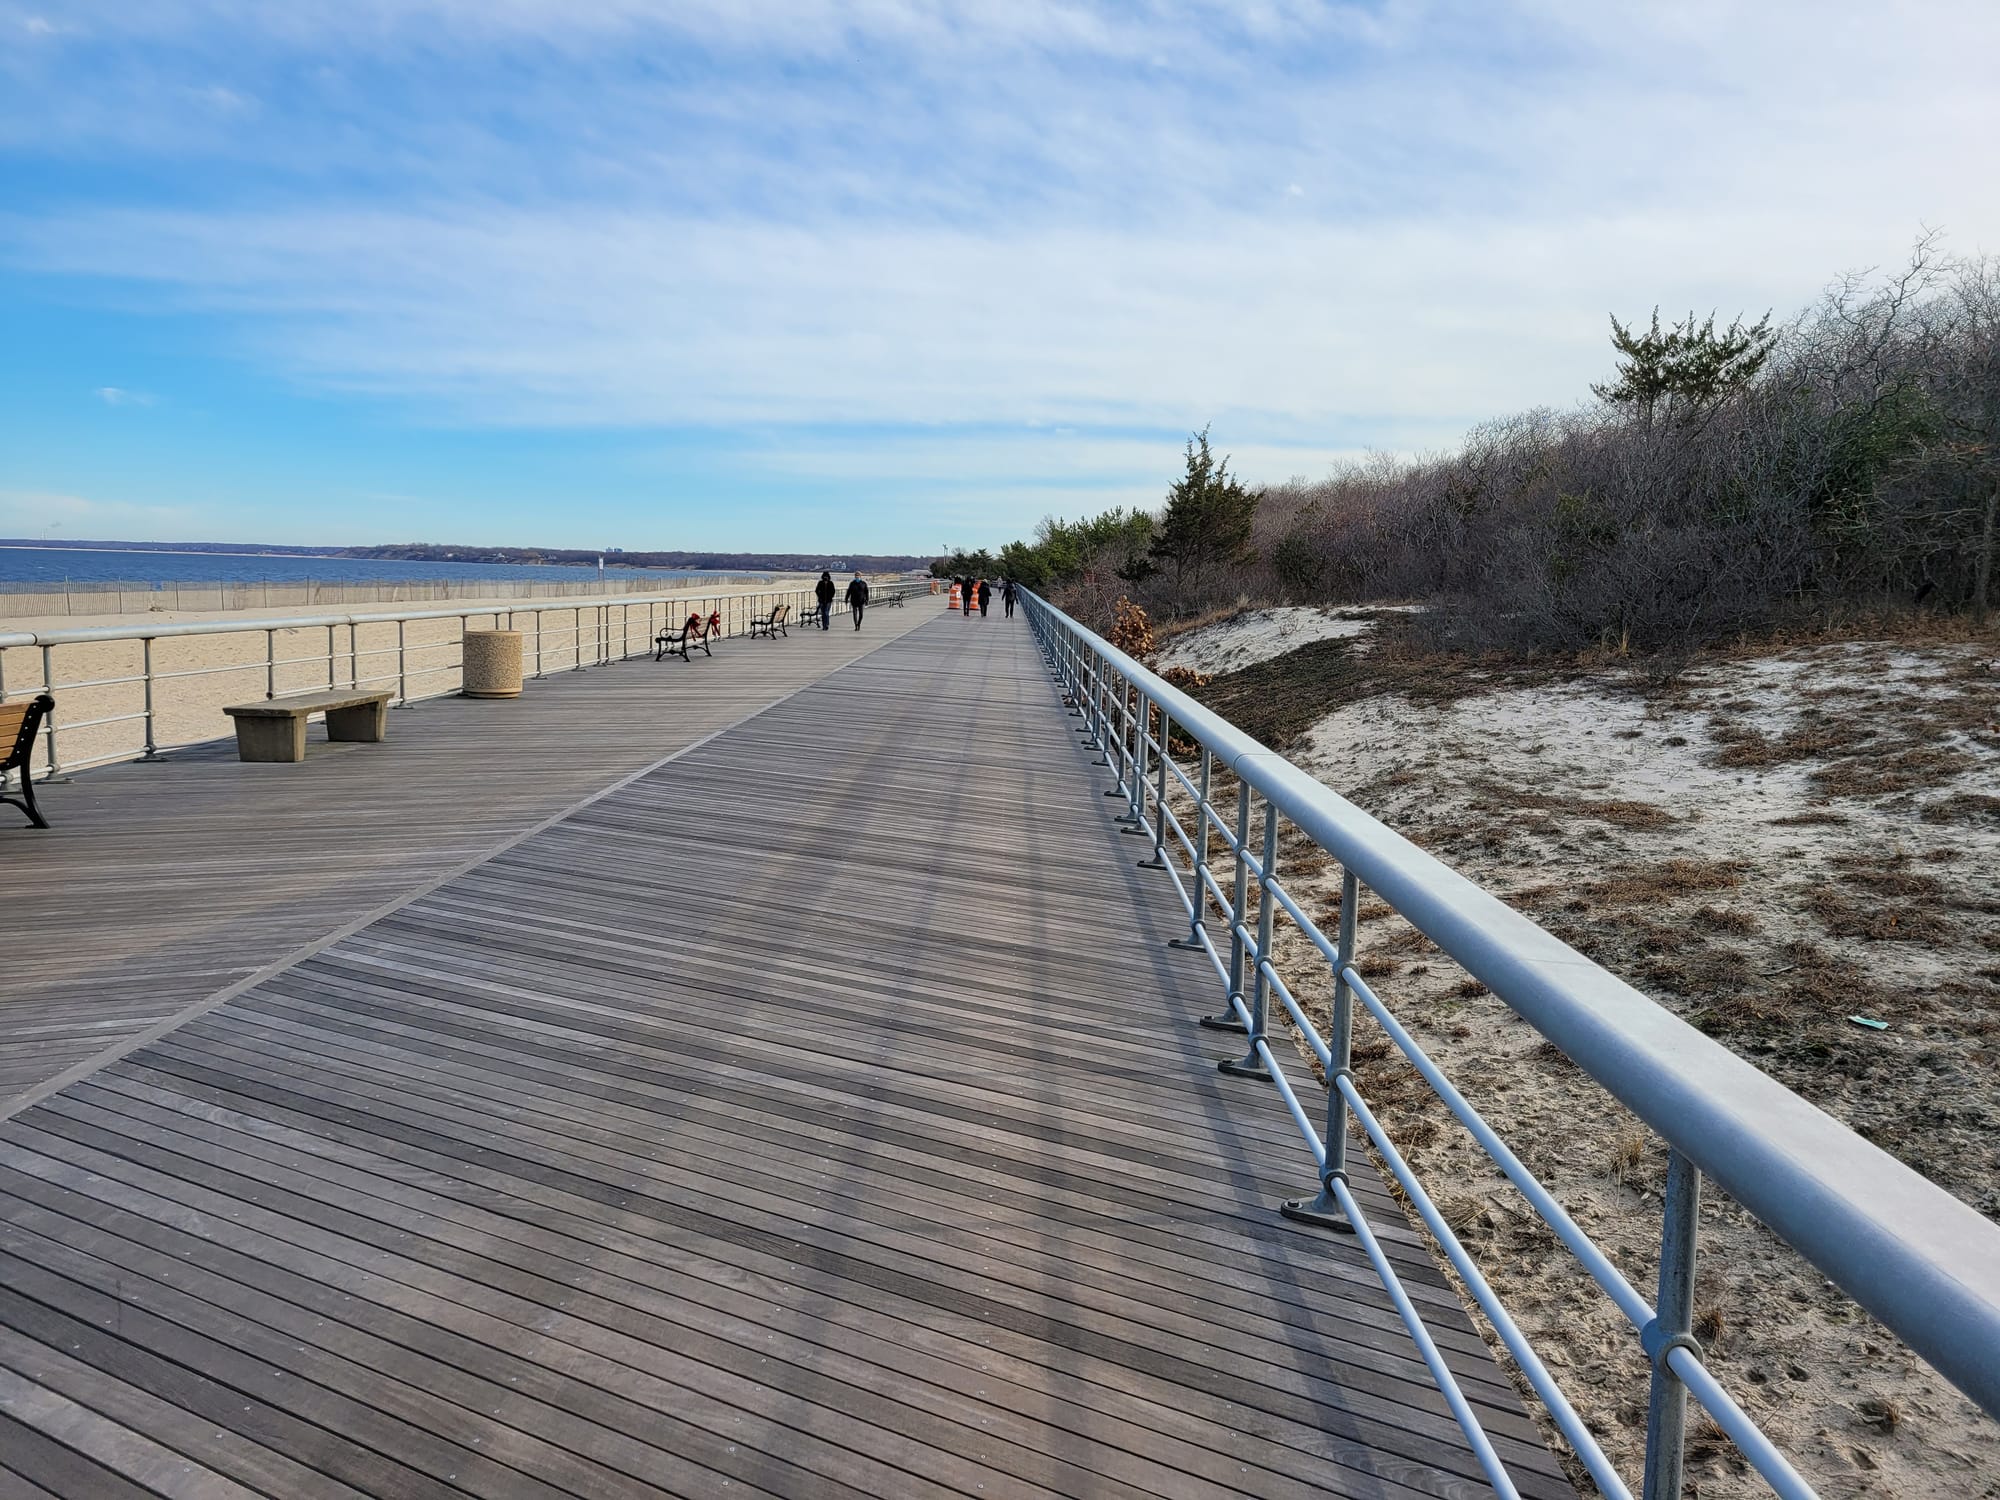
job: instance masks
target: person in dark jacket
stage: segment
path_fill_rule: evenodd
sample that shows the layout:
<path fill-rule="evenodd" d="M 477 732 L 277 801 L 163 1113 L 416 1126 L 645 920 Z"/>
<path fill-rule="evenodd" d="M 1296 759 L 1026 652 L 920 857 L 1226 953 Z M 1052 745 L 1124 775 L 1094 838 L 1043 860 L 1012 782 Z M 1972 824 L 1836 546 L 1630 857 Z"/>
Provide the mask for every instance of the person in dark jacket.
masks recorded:
<path fill-rule="evenodd" d="M 978 607 L 982 618 L 986 617 L 989 608 L 991 588 L 989 581 L 983 578 L 978 582 L 977 593 Z"/>
<path fill-rule="evenodd" d="M 865 608 L 869 600 L 869 585 L 857 570 L 847 587 L 845 594 L 845 601 L 851 611 L 855 630 L 860 629 Z"/>
<path fill-rule="evenodd" d="M 1005 617 L 1012 619 L 1015 610 L 1017 590 L 1013 580 L 1009 578 L 1004 581 L 1002 593 Z"/>
<path fill-rule="evenodd" d="M 836 588 L 829 571 L 823 571 L 821 577 L 815 587 L 821 626 L 823 630 L 830 629 L 830 613 L 831 605 L 836 593 Z"/>

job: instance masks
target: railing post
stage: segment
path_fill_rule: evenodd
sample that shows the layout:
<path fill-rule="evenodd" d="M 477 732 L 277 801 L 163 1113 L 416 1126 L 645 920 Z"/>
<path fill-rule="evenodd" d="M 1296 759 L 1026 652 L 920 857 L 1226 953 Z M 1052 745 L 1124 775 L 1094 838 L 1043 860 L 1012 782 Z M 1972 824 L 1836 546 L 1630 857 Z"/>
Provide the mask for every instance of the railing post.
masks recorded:
<path fill-rule="evenodd" d="M 1321 1172 L 1319 1193 L 1313 1198 L 1286 1200 L 1280 1210 L 1288 1218 L 1352 1234 L 1354 1228 L 1340 1205 L 1333 1184 L 1347 1180 L 1347 1105 L 1338 1085 L 1343 1076 L 1351 1079 L 1353 996 L 1346 974 L 1355 957 L 1360 883 L 1351 870 L 1343 869 L 1335 974 L 1335 988 L 1328 1045 L 1331 1059 L 1326 1071 L 1327 1100 L 1324 1133 L 1326 1162 Z"/>
<path fill-rule="evenodd" d="M 581 649 L 581 605 L 572 606 L 573 626 L 573 660 L 572 671 L 584 670 Z"/>
<path fill-rule="evenodd" d="M 275 629 L 265 630 L 267 641 L 266 674 L 266 695 L 268 700 L 276 697 L 275 668 Z"/>
<path fill-rule="evenodd" d="M 59 762 L 57 746 L 57 715 L 52 713 L 47 717 L 44 735 L 45 751 L 45 777 L 54 779 L 59 773 Z M 53 665 L 52 661 L 53 645 L 44 644 L 41 648 L 42 693 L 52 698 L 54 693 Z M 68 586 L 66 578 L 65 583 L 66 591 Z"/>
<path fill-rule="evenodd" d="M 1089 658 L 1087 687 L 1089 708 L 1084 720 L 1089 729 L 1088 744 L 1099 753 L 1094 765 L 1111 766 L 1105 732 L 1103 693 L 1103 659 L 1093 649 Z"/>
<path fill-rule="evenodd" d="M 543 611 L 539 607 L 534 612 L 534 641 L 533 678 L 538 681 L 544 676 L 542 658 Z"/>
<path fill-rule="evenodd" d="M 337 626 L 330 624 L 326 627 L 327 637 L 327 686 L 330 691 L 336 687 L 335 676 L 335 661 L 337 653 L 336 638 Z"/>
<path fill-rule="evenodd" d="M 1274 804 L 1267 800 L 1265 804 L 1259 880 L 1259 923 L 1248 1007 L 1250 1014 L 1247 1049 L 1243 1060 L 1219 1062 L 1217 1070 L 1231 1075 L 1269 1080 L 1270 1074 L 1259 1052 L 1259 1046 L 1267 1034 L 1268 988 L 1264 967 L 1270 958 L 1276 901 L 1269 888 L 1275 874 L 1278 815 Z"/>
<path fill-rule="evenodd" d="M 1127 744 L 1127 728 L 1125 710 L 1126 697 L 1129 690 L 1122 677 L 1106 660 L 1105 665 L 1108 674 L 1116 679 L 1118 684 L 1115 731 L 1116 735 L 1116 750 L 1107 743 L 1106 752 L 1115 780 L 1115 786 L 1105 792 L 1104 796 L 1125 799 L 1129 796 L 1126 784 Z"/>
<path fill-rule="evenodd" d="M 1170 940 L 1168 946 L 1199 951 L 1203 948 L 1203 914 L 1207 897 L 1207 881 L 1212 758 L 1208 745 L 1200 746 L 1200 780 L 1195 812 L 1196 826 L 1191 874 L 1192 907 L 1188 937 Z"/>
<path fill-rule="evenodd" d="M 406 621 L 400 618 L 397 622 L 397 653 L 398 707 L 408 707 Z"/>
<path fill-rule="evenodd" d="M 143 708 L 144 716 L 144 746 L 143 759 L 153 760 L 157 754 L 154 686 L 153 637 L 142 637 Z"/>
<path fill-rule="evenodd" d="M 1149 763 L 1151 703 L 1144 691 L 1135 686 L 1132 693 L 1136 701 L 1135 732 L 1132 771 L 1129 783 L 1129 804 L 1127 812 L 1117 820 L 1128 825 L 1123 832 L 1144 837 L 1149 831 L 1145 815 L 1146 776 Z"/>
<path fill-rule="evenodd" d="M 1668 1355 L 1679 1346 L 1702 1352 L 1692 1335 L 1693 1299 L 1696 1270 L 1700 1189 L 1700 1171 L 1680 1151 L 1670 1149 L 1664 1196 L 1662 1247 L 1656 1317 L 1641 1333 L 1641 1342 L 1652 1364 L 1643 1493 L 1644 1500 L 1678 1500 L 1682 1493 L 1687 1389 L 1668 1364 Z"/>
<path fill-rule="evenodd" d="M 1153 829 L 1154 843 L 1149 858 L 1138 863 L 1140 868 L 1167 869 L 1165 842 L 1167 824 L 1166 807 L 1171 737 L 1171 719 L 1168 711 L 1163 703 L 1158 706 L 1160 729 L 1154 760 L 1156 779 Z"/>
<path fill-rule="evenodd" d="M 1237 783 L 1237 806 L 1235 822 L 1235 868 L 1232 891 L 1232 906 L 1227 915 L 1231 940 L 1227 1005 L 1219 1014 L 1201 1017 L 1200 1024 L 1209 1029 L 1240 1032 L 1246 1030 L 1234 1007 L 1242 996 L 1245 947 L 1241 930 L 1247 907 L 1248 885 L 1248 843 L 1251 813 L 1251 791 L 1239 776 Z"/>

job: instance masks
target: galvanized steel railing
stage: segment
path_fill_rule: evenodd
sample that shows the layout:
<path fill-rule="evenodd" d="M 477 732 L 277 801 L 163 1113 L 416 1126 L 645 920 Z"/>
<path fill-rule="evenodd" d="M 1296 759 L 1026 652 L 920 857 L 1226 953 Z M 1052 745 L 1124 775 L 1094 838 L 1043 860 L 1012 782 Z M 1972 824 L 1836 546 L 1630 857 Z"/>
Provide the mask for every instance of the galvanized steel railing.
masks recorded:
<path fill-rule="evenodd" d="M 1706 1174 L 1989 1413 L 2000 1417 L 2000 1228 L 1572 949 L 1031 593 L 1026 612 L 1052 672 L 1125 805 L 1118 819 L 1153 844 L 1143 866 L 1165 872 L 1190 925 L 1174 946 L 1201 952 L 1226 988 L 1227 1009 L 1202 1023 L 1244 1036 L 1244 1055 L 1219 1064 L 1224 1072 L 1268 1081 L 1299 1130 L 1318 1170 L 1318 1194 L 1283 1205 L 1287 1216 L 1355 1233 L 1497 1493 L 1518 1493 L 1349 1190 L 1349 1120 L 1366 1135 L 1601 1491 L 1629 1499 L 1631 1492 L 1367 1104 L 1349 1064 L 1357 1001 L 1631 1323 L 1652 1369 L 1642 1493 L 1649 1500 L 1681 1495 L 1686 1399 L 1690 1392 L 1779 1496 L 1813 1497 L 1814 1491 L 1707 1369 L 1692 1327 L 1700 1187 Z M 1363 887 L 1385 902 L 1668 1142 L 1658 1296 L 1649 1303 L 1457 1089 L 1356 970 L 1356 911 Z M 1339 931 L 1330 940 L 1284 885 L 1277 868 L 1280 821 L 1290 823 L 1342 867 Z M 1334 987 L 1329 1029 L 1322 1033 L 1274 964 L 1274 921 L 1281 910 L 1328 963 Z M 1325 1098 L 1302 1101 L 1273 1052 L 1272 999 L 1321 1066 Z M 1176 736 L 1196 747 L 1185 767 L 1170 746 Z M 1233 809 L 1216 792 L 1218 772 L 1233 781 Z"/>
<path fill-rule="evenodd" d="M 157 729 L 173 684 L 195 678 L 260 677 L 264 697 L 288 691 L 324 687 L 394 687 L 397 707 L 457 690 L 464 634 L 477 621 L 522 628 L 527 637 L 527 667 L 531 678 L 622 660 L 651 651 L 656 633 L 692 612 L 720 614 L 725 637 L 745 634 L 752 620 L 788 603 L 798 624 L 816 607 L 811 588 L 751 593 L 621 596 L 467 610 L 462 608 L 323 614 L 0 632 L 0 701 L 48 692 L 58 705 L 43 732 L 39 776 L 51 776 L 117 760 L 154 757 L 163 750 L 205 739 L 206 735 L 164 742 Z M 156 641 L 258 633 L 265 636 L 263 660 L 173 669 L 155 665 Z M 63 649 L 139 643 L 138 670 L 65 680 L 61 673 Z M 63 757 L 63 736 L 122 724 L 140 725 L 139 742 L 92 755 Z M 65 699 L 103 689 L 129 689 L 131 707 L 78 720 L 62 714 Z M 410 641 L 406 627 L 415 621 L 458 620 L 459 631 L 441 642 Z M 280 634 L 325 630 L 325 649 L 279 656 Z M 925 592 L 925 585 L 887 584 L 874 591 L 882 604 Z M 396 640 L 376 645 L 359 644 L 360 628 L 394 624 Z M 27 652 L 35 668 L 20 675 L 9 653 Z M 313 681 L 300 681 L 305 667 L 314 668 Z"/>

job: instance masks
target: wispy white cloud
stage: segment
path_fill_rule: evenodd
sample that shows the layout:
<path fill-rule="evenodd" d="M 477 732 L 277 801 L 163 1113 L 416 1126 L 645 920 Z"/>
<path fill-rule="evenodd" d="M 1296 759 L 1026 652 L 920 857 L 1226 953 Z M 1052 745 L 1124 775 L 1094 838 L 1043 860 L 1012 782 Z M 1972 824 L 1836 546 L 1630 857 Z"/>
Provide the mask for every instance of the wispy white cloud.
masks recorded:
<path fill-rule="evenodd" d="M 596 209 L 555 212 L 476 206 L 450 213 L 96 213 L 15 226 L 16 254 L 35 266 L 134 283 L 150 301 L 228 316 L 248 354 L 308 383 L 421 402 L 443 420 L 539 425 L 1060 423 L 1173 429 L 1212 419 L 1246 425 L 1245 438 L 1406 447 L 1446 438 L 1480 415 L 1577 398 L 1603 365 L 1603 313 L 1651 306 L 1786 307 L 1812 291 L 1828 269 L 1897 253 L 1905 229 L 1740 212 L 1690 221 L 1634 214 L 1525 223 L 1472 219 L 1358 229 L 1245 218 L 1217 219 L 1196 235 L 1086 228 L 993 233 L 910 226 L 719 223 Z"/>
<path fill-rule="evenodd" d="M 158 398 L 149 393 L 109 385 L 96 388 L 94 395 L 104 404 L 112 407 L 153 406 Z"/>
<path fill-rule="evenodd" d="M 169 539 L 177 528 L 200 515 L 196 507 L 148 504 L 98 498 L 57 491 L 0 489 L 0 535 L 37 536 L 58 529 L 71 538 L 92 533 L 107 537 L 117 527 L 137 527 L 147 536 Z"/>
<path fill-rule="evenodd" d="M 1794 308 L 1841 268 L 1895 259 L 1923 225 L 1944 225 L 1956 249 L 2000 248 L 2000 200 L 1985 187 L 2000 111 L 1989 62 L 2000 50 L 2000 7 L 1987 0 L 1921 0 L 1890 14 L 1872 0 L 1692 0 L 1670 7 L 1605 6 L 1592 0 L 1205 0 L 1180 6 L 1087 0 L 686 0 L 151 0 L 68 0 L 62 33 L 0 52 L 0 146 L 51 160 L 147 165 L 147 192 L 82 196 L 58 172 L 0 225 L 0 260 L 23 272 L 97 280 L 107 308 L 204 314 L 221 348 L 303 390 L 369 396 L 413 422 L 720 432 L 715 451 L 767 472 L 946 485 L 954 506 L 1158 493 L 1138 452 L 1210 420 L 1253 478 L 1281 479 L 1362 447 L 1427 448 L 1488 414 L 1576 399 L 1603 370 L 1607 311 Z M 1022 436 L 1035 423 L 1079 429 L 1072 441 Z"/>

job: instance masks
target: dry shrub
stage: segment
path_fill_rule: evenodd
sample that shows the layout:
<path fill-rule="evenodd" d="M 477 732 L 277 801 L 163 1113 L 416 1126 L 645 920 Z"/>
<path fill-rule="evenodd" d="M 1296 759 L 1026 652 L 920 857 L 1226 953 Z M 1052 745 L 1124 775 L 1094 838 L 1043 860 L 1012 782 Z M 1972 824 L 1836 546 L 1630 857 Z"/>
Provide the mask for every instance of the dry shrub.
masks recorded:
<path fill-rule="evenodd" d="M 1155 636 L 1145 610 L 1121 594 L 1113 605 L 1113 621 L 1108 638 L 1113 646 L 1141 662 L 1150 661 L 1157 651 Z"/>

